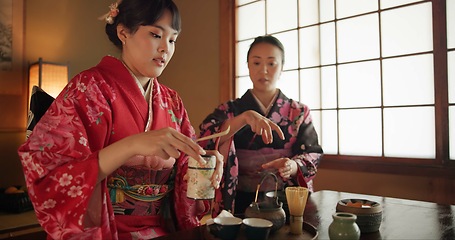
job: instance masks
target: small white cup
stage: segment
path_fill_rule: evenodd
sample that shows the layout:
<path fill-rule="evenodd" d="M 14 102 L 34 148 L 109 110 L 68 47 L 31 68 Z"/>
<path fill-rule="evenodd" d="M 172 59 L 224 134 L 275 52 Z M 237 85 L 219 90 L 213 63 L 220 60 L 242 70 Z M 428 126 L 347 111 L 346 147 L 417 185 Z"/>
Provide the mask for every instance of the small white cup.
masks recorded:
<path fill-rule="evenodd" d="M 215 169 L 216 163 L 216 157 L 213 155 L 201 155 L 206 160 L 206 164 L 201 164 L 196 160 L 189 156 L 188 165 L 188 171 L 187 173 L 189 178 L 188 181 L 187 197 L 193 199 L 213 199 L 215 194 L 215 190 L 212 184 L 211 179 Z"/>

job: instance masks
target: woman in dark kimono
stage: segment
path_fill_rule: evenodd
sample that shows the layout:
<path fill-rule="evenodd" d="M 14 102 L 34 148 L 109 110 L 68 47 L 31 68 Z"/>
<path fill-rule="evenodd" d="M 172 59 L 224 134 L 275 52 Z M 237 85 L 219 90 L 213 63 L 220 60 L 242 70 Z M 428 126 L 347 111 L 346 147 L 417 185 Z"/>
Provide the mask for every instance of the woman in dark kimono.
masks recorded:
<path fill-rule="evenodd" d="M 253 83 L 253 88 L 248 90 L 242 97 L 220 105 L 200 124 L 201 136 L 209 135 L 230 128 L 230 133 L 219 140 L 219 150 L 224 156 L 224 174 L 221 186 L 216 196 L 213 215 L 217 215 L 223 209 L 242 214 L 250 203 L 254 201 L 256 189 L 264 173 L 273 172 L 279 177 L 279 188 L 283 189 L 286 185 L 300 185 L 313 190 L 312 181 L 316 174 L 318 165 L 323 153 L 322 149 L 318 142 L 318 137 L 314 127 L 308 106 L 286 97 L 280 90 L 276 88 L 276 84 L 281 75 L 284 62 L 284 48 L 279 40 L 271 36 L 260 36 L 255 39 L 248 52 L 247 57 L 250 78 Z M 265 180 L 261 186 L 261 194 L 267 191 L 275 189 L 275 182 Z M 212 141 L 206 141 L 207 148 L 215 148 L 216 143 Z"/>

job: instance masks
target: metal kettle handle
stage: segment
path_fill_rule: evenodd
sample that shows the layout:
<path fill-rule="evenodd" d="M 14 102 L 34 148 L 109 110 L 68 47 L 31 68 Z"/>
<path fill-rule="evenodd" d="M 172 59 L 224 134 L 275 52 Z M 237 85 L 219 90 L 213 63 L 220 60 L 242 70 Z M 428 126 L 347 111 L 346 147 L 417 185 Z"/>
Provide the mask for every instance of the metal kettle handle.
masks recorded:
<path fill-rule="evenodd" d="M 255 198 L 255 203 L 257 203 L 258 194 L 261 186 L 263 182 L 266 178 L 266 177 L 271 176 L 274 178 L 275 182 L 275 195 L 273 196 L 277 197 L 278 196 L 277 194 L 278 184 L 278 180 L 277 176 L 273 173 L 271 172 L 267 172 L 262 178 L 260 182 L 257 187 Z"/>

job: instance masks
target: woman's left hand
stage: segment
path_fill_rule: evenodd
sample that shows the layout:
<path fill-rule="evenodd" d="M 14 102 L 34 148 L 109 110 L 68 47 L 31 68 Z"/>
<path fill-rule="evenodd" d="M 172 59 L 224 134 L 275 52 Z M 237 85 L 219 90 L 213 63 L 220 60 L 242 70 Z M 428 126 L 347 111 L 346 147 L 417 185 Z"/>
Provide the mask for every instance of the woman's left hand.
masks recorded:
<path fill-rule="evenodd" d="M 218 189 L 220 185 L 221 178 L 223 174 L 223 170 L 224 158 L 217 150 L 206 150 L 206 154 L 209 155 L 215 155 L 216 159 L 216 165 L 215 170 L 213 174 L 211 179 L 212 185 L 215 189 Z"/>
<path fill-rule="evenodd" d="M 279 158 L 264 164 L 262 166 L 263 169 L 276 169 L 280 175 L 282 179 L 286 181 L 287 180 L 292 177 L 296 175 L 297 171 L 297 167 L 298 167 L 296 162 L 288 158 Z"/>
<path fill-rule="evenodd" d="M 223 160 L 224 158 L 222 154 L 221 154 L 216 150 L 204 150 L 206 151 L 206 155 L 215 155 L 216 159 L 216 166 L 213 174 L 212 175 L 211 180 L 212 186 L 216 189 L 218 189 L 220 185 L 221 178 L 223 174 L 223 166 L 224 162 Z M 188 174 L 185 174 L 183 178 L 184 181 L 188 181 Z"/>

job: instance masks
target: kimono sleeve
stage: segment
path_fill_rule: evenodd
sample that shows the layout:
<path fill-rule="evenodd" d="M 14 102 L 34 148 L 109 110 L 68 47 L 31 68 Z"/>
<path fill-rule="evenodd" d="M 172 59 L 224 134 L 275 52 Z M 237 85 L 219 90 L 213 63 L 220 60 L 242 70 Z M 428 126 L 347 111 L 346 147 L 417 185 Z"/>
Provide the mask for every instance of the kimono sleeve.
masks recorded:
<path fill-rule="evenodd" d="M 109 105 L 100 87 L 103 83 L 98 82 L 91 73 L 81 73 L 73 78 L 52 104 L 49 109 L 35 127 L 29 138 L 18 150 L 31 200 L 33 204 L 38 219 L 41 225 L 50 237 L 54 239 L 66 239 L 74 237 L 80 239 L 99 236 L 99 228 L 90 225 L 91 229 L 87 229 L 86 218 L 88 205 L 97 185 L 98 167 L 98 151 L 103 147 L 107 140 L 111 122 Z M 106 213 L 106 205 L 101 203 L 102 199 L 100 194 L 94 199 L 99 199 L 98 206 L 105 206 L 97 210 L 100 214 L 97 218 L 108 223 L 107 218 L 100 216 L 101 212 Z"/>
<path fill-rule="evenodd" d="M 321 159 L 323 155 L 323 151 L 321 147 L 318 142 L 318 136 L 312 121 L 310 110 L 306 105 L 301 104 L 302 106 L 302 113 L 300 123 L 296 142 L 293 144 L 292 149 L 294 156 L 291 158 L 296 161 L 299 167 L 297 177 L 297 181 L 299 185 L 309 187 L 312 191 L 312 184 L 308 184 L 316 175 L 318 166 Z"/>

